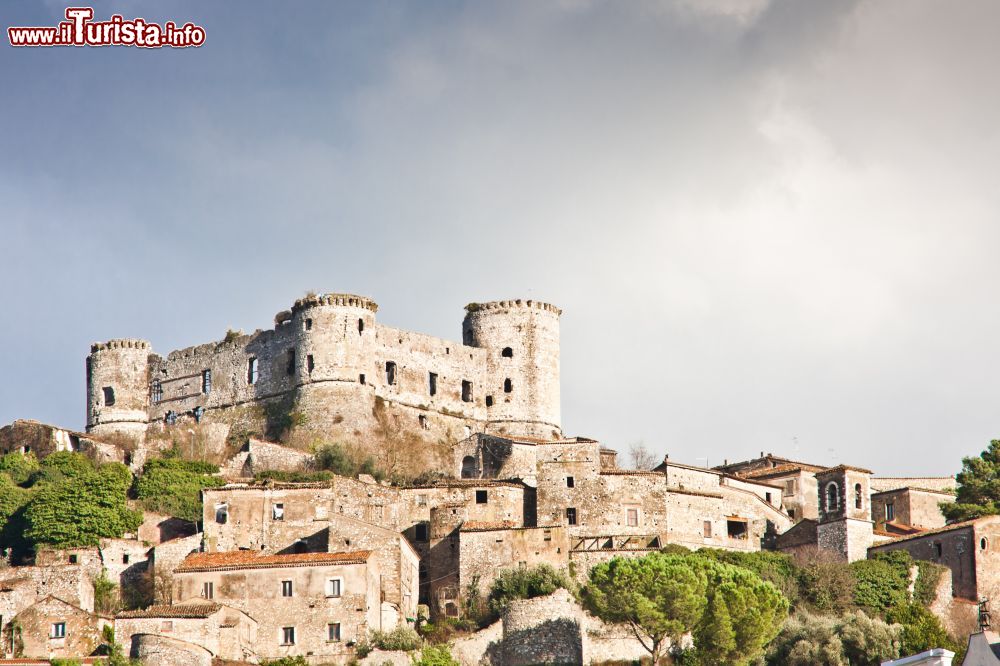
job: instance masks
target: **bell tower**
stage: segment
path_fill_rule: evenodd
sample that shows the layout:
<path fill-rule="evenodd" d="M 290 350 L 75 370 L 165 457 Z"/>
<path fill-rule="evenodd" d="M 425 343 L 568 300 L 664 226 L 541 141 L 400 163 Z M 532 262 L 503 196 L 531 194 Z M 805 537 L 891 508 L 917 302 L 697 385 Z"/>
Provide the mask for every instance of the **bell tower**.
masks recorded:
<path fill-rule="evenodd" d="M 841 465 L 816 473 L 819 500 L 817 543 L 820 549 L 836 553 L 848 562 L 867 558 L 867 548 L 873 543 L 873 526 L 870 507 L 870 470 Z"/>

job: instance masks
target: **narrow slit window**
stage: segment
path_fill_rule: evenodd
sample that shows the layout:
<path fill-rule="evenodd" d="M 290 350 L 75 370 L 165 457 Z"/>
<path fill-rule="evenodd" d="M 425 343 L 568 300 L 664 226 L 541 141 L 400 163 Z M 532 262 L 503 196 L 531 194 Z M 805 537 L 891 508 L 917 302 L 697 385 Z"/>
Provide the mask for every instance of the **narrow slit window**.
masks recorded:
<path fill-rule="evenodd" d="M 855 508 L 860 510 L 862 507 L 862 487 L 860 483 L 856 483 L 854 488 L 855 494 Z"/>
<path fill-rule="evenodd" d="M 363 333 L 365 328 L 364 320 L 360 318 L 358 320 L 358 329 L 359 335 Z"/>
<path fill-rule="evenodd" d="M 436 395 L 437 391 L 437 383 L 438 377 L 437 373 L 430 372 L 428 376 L 429 388 L 429 395 L 432 396 Z"/>
<path fill-rule="evenodd" d="M 576 508 L 570 507 L 566 509 L 566 518 L 568 525 L 572 526 L 577 524 L 577 513 Z"/>
<path fill-rule="evenodd" d="M 206 599 L 214 599 L 214 582 L 203 582 L 202 597 Z"/>
<path fill-rule="evenodd" d="M 282 588 L 282 597 L 293 597 L 293 582 L 290 580 L 284 580 L 281 582 Z"/>
<path fill-rule="evenodd" d="M 286 373 L 289 375 L 295 375 L 296 354 L 294 349 L 290 349 L 287 353 L 287 358 Z"/>
<path fill-rule="evenodd" d="M 310 354 L 311 355 L 307 355 L 307 372 L 311 374 L 314 370 L 315 366 L 314 356 Z"/>
<path fill-rule="evenodd" d="M 202 371 L 202 394 L 210 394 L 212 389 L 212 373 L 210 369 L 206 369 Z"/>
<path fill-rule="evenodd" d="M 504 382 L 504 392 L 507 393 L 511 393 L 512 391 L 512 381 L 510 378 L 506 378 Z"/>
<path fill-rule="evenodd" d="M 705 520 L 703 523 L 703 538 L 712 538 L 712 522 L 709 520 Z"/>
<path fill-rule="evenodd" d="M 487 395 L 485 399 L 486 406 L 488 407 L 492 407 L 494 403 L 494 399 L 492 395 Z"/>
<path fill-rule="evenodd" d="M 312 329 L 313 321 L 311 318 L 306 318 L 304 321 L 304 329 L 306 330 L 310 330 Z"/>
<path fill-rule="evenodd" d="M 359 384 L 364 385 L 366 384 L 366 378 L 365 374 L 359 374 Z"/>
<path fill-rule="evenodd" d="M 152 383 L 151 398 L 153 403 L 156 404 L 162 401 L 163 397 L 163 390 L 162 383 L 158 380 Z"/>
<path fill-rule="evenodd" d="M 467 380 L 462 380 L 462 402 L 473 402 L 473 386 L 472 382 Z"/>
<path fill-rule="evenodd" d="M 396 363 L 390 361 L 385 363 L 385 376 L 387 385 L 394 385 L 396 382 Z"/>
<path fill-rule="evenodd" d="M 248 360 L 247 373 L 247 384 L 253 385 L 257 383 L 258 377 L 258 360 L 256 357 L 252 357 Z"/>

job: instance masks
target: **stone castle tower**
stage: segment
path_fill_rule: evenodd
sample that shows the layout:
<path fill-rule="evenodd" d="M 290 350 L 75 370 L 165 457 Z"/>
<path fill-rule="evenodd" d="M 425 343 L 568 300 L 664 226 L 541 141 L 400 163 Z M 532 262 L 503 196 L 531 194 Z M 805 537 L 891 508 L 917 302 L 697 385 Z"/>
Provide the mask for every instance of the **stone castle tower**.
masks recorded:
<path fill-rule="evenodd" d="M 870 470 L 841 465 L 816 473 L 819 501 L 819 515 L 817 529 L 817 544 L 821 549 L 837 553 L 849 562 L 867 558 L 867 550 L 873 541 L 873 526 L 870 507 Z"/>
<path fill-rule="evenodd" d="M 274 328 L 248 334 L 227 334 L 226 339 L 158 355 L 145 340 L 114 340 L 93 345 L 87 360 L 87 431 L 99 434 L 117 432 L 140 438 L 151 429 L 188 420 L 240 424 L 264 410 L 270 414 L 292 410 L 303 415 L 306 425 L 340 441 L 363 439 L 375 434 L 389 439 L 405 432 L 429 441 L 456 441 L 476 431 L 547 438 L 560 437 L 559 308 L 530 299 L 469 304 L 464 321 L 462 343 L 383 326 L 376 320 L 377 304 L 369 298 L 348 294 L 309 295 L 276 315 Z"/>

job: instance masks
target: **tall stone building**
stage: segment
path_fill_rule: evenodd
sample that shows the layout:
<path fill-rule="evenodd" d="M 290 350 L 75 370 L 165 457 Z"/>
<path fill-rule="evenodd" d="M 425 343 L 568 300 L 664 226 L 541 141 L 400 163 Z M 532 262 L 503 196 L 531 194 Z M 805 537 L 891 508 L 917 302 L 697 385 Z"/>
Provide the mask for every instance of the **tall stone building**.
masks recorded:
<path fill-rule="evenodd" d="M 124 433 L 141 439 L 150 429 L 184 420 L 218 422 L 235 427 L 265 418 L 296 413 L 304 415 L 305 425 L 342 440 L 356 440 L 382 432 L 386 436 L 406 433 L 430 441 L 456 441 L 476 431 L 552 438 L 561 435 L 560 410 L 559 307 L 533 300 L 511 300 L 468 304 L 460 343 L 385 326 L 376 321 L 377 304 L 368 298 L 346 294 L 309 295 L 276 315 L 274 327 L 247 335 L 230 333 L 222 340 L 157 355 L 146 340 L 118 339 L 93 345 L 87 360 L 87 431 L 95 434 Z"/>

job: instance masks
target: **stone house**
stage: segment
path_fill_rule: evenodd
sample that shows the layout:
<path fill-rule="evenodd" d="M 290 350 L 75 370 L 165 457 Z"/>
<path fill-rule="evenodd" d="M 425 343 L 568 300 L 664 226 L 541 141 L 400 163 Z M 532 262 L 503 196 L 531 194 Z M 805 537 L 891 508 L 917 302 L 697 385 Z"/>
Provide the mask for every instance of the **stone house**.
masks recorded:
<path fill-rule="evenodd" d="M 162 636 L 205 648 L 214 658 L 236 661 L 242 661 L 252 658 L 257 639 L 258 623 L 243 611 L 216 603 L 201 601 L 176 605 L 154 605 L 142 610 L 127 611 L 118 614 L 114 621 L 116 639 L 132 657 L 138 657 L 139 636 Z"/>
<path fill-rule="evenodd" d="M 939 504 L 955 502 L 954 492 L 930 489 L 904 487 L 900 488 L 873 492 L 871 496 L 872 516 L 876 530 L 899 534 L 906 534 L 915 531 L 945 527 L 946 521 Z"/>
<path fill-rule="evenodd" d="M 100 616 L 53 596 L 49 595 L 19 612 L 7 623 L 3 633 L 3 645 L 12 650 L 13 656 L 46 659 L 89 656 L 101 644 L 103 627 L 111 624 L 111 619 Z"/>
<path fill-rule="evenodd" d="M 187 557 L 174 573 L 174 604 L 204 601 L 219 603 L 243 611 L 258 623 L 254 652 L 260 659 L 276 659 L 288 656 L 304 656 L 313 664 L 351 655 L 354 642 L 367 635 L 368 630 L 393 628 L 380 626 L 381 614 L 380 572 L 377 563 L 369 551 L 342 553 L 312 553 L 269 555 L 253 551 L 231 551 L 227 552 L 195 553 Z"/>
<path fill-rule="evenodd" d="M 996 549 L 1000 542 L 1000 516 L 987 516 L 981 518 L 954 524 L 904 537 L 873 546 L 867 550 L 870 558 L 874 554 L 896 550 L 906 550 L 914 559 L 930 561 L 949 567 L 952 573 L 953 594 L 957 597 L 975 602 L 984 597 L 995 600 L 1000 592 L 1000 552 Z"/>
<path fill-rule="evenodd" d="M 176 539 L 151 547 L 149 559 L 149 566 L 153 587 L 153 603 L 158 604 L 168 604 L 172 602 L 173 596 L 173 572 L 189 554 L 202 551 L 202 534 L 198 533 L 187 537 Z"/>

